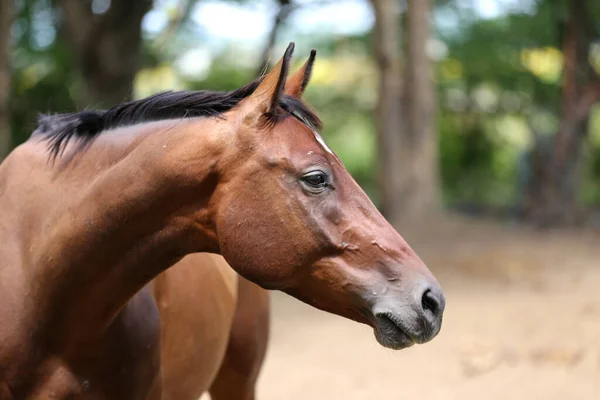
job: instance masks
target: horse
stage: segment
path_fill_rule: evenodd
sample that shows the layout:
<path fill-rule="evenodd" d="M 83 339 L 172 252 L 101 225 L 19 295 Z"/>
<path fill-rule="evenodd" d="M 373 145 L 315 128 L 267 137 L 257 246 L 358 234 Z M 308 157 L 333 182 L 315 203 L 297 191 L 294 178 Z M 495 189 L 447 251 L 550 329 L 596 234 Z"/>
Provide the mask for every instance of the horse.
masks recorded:
<path fill-rule="evenodd" d="M 443 290 L 423 261 L 377 209 L 319 134 L 321 120 L 301 98 L 310 78 L 316 50 L 296 73 L 288 77 L 294 43 L 290 43 L 281 59 L 267 74 L 231 92 L 168 92 L 117 105 L 106 111 L 87 111 L 42 118 L 29 140 L 14 150 L 0 166 L 0 357 L 0 399 L 189 399 L 212 385 L 227 386 L 227 372 L 219 385 L 219 368 L 227 365 L 227 354 L 204 360 L 207 343 L 195 340 L 216 323 L 227 327 L 225 315 L 234 315 L 234 302 L 218 295 L 209 303 L 201 291 L 234 292 L 226 277 L 210 281 L 199 270 L 217 270 L 220 256 L 235 273 L 266 290 L 279 290 L 317 308 L 372 327 L 377 341 L 384 347 L 397 350 L 432 340 L 440 331 L 445 304 Z M 189 255 L 207 252 L 202 262 L 193 262 Z"/>

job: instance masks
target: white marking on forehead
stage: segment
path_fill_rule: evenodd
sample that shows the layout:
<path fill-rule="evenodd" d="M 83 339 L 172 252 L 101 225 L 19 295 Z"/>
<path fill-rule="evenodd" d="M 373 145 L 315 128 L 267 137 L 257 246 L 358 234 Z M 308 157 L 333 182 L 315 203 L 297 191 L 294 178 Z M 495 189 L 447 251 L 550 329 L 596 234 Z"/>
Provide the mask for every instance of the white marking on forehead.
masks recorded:
<path fill-rule="evenodd" d="M 311 131 L 315 137 L 317 141 L 325 151 L 332 155 L 337 159 L 337 157 L 330 148 L 329 148 L 320 135 L 311 125 L 311 124 L 306 121 L 307 120 L 297 113 L 293 114 L 308 127 Z M 309 154 L 312 153 L 311 151 Z"/>
<path fill-rule="evenodd" d="M 319 133 L 314 130 L 311 129 L 315 137 L 318 142 L 324 149 L 325 150 L 332 155 L 334 155 L 333 151 L 329 148 L 322 138 Z"/>

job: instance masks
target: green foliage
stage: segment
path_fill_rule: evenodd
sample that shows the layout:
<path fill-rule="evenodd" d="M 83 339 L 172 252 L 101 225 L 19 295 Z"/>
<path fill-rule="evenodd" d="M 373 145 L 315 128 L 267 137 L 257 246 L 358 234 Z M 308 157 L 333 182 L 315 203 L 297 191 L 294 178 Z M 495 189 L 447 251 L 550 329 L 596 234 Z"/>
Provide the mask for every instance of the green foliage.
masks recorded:
<path fill-rule="evenodd" d="M 559 114 L 562 32 L 568 11 L 566 1 L 539 0 L 533 13 L 515 13 L 494 19 L 479 19 L 467 14 L 460 15 L 461 27 L 452 34 L 442 38 L 448 47 L 448 56 L 438 64 L 437 77 L 441 108 L 440 133 L 441 174 L 443 179 L 445 199 L 448 204 L 470 203 L 496 205 L 514 205 L 519 201 L 517 187 L 525 171 L 519 166 L 533 141 L 533 133 L 551 134 L 557 127 L 536 123 L 549 113 L 555 116 Z M 501 122 L 509 116 L 518 123 L 508 124 Z M 600 12 L 600 7 L 590 3 L 590 11 Z M 590 173 L 594 174 L 594 158 L 592 150 Z M 514 130 L 520 130 L 518 141 L 514 137 Z"/>
<path fill-rule="evenodd" d="M 55 39 L 58 29 L 58 13 L 47 0 L 25 0 L 18 3 L 17 13 L 13 29 L 15 48 L 12 59 L 13 71 L 13 80 L 10 106 L 11 117 L 11 126 L 15 145 L 27 140 L 36 125 L 37 114 L 42 113 L 73 111 L 75 107 L 73 92 L 77 89 L 76 69 L 73 58 L 64 41 Z"/>
<path fill-rule="evenodd" d="M 514 191 L 512 184 L 514 177 L 514 169 L 510 162 L 506 163 L 502 157 L 501 145 L 495 142 L 486 131 L 480 116 L 475 116 L 469 121 L 453 115 L 444 115 L 440 121 L 440 159 L 444 198 L 447 204 L 473 204 L 504 205 L 511 202 Z"/>
<path fill-rule="evenodd" d="M 567 12 L 567 0 L 538 0 L 532 12 L 509 13 L 494 19 L 483 19 L 459 6 L 468 2 L 452 0 L 437 0 L 434 11 L 435 21 L 454 16 L 458 22 L 452 30 L 437 29 L 439 39 L 448 50 L 436 63 L 436 83 L 439 96 L 439 128 L 440 168 L 445 202 L 450 205 L 471 204 L 498 206 L 514 205 L 518 200 L 518 182 L 523 179 L 520 167 L 532 141 L 532 132 L 555 130 L 560 98 L 560 49 Z M 74 99 L 80 98 L 81 87 L 76 63 L 61 32 L 59 10 L 54 0 L 19 0 L 14 28 L 13 79 L 11 107 L 15 143 L 21 143 L 31 134 L 38 112 L 60 112 L 77 110 Z M 345 81 L 338 87 L 316 82 L 310 85 L 306 97 L 326 123 L 323 135 L 358 181 L 373 198 L 377 197 L 376 171 L 377 161 L 375 126 L 372 107 L 376 78 L 373 72 L 369 72 L 361 79 Z M 207 74 L 198 80 L 183 78 L 182 87 L 189 89 L 231 90 L 255 78 L 256 66 L 241 62 L 225 51 L 213 60 Z M 212 40 L 187 19 L 176 36 L 169 39 L 166 47 L 157 45 L 159 34 L 146 37 L 143 48 L 143 67 L 170 66 L 183 53 Z M 373 53 L 372 34 L 345 37 L 303 32 L 293 38 L 298 43 L 308 43 L 319 49 L 320 64 L 339 60 L 339 55 L 365 61 Z M 582 196 L 586 204 L 600 204 L 600 113 L 596 111 L 590 125 L 591 134 L 584 168 Z M 600 2 L 588 2 L 589 10 L 600 21 Z M 343 68 L 336 74 L 349 75 Z"/>
<path fill-rule="evenodd" d="M 584 160 L 582 175 L 582 185 L 580 193 L 580 197 L 582 204 L 589 206 L 596 206 L 600 205 L 600 107 L 597 106 L 592 109 L 589 125 L 589 138 L 586 149 Z"/>

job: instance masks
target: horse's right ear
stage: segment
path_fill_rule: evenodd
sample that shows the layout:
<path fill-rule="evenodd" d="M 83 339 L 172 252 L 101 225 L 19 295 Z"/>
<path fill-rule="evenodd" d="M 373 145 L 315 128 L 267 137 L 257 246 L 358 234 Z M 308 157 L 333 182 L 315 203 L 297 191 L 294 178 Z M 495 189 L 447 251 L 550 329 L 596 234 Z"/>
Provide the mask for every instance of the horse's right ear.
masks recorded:
<path fill-rule="evenodd" d="M 282 95 L 284 91 L 285 84 L 289 69 L 289 65 L 295 45 L 292 41 L 288 46 L 283 56 L 271 71 L 263 78 L 261 82 L 252 94 L 242 102 L 244 107 L 248 112 L 255 113 L 266 114 L 274 112 L 278 106 Z"/>
<path fill-rule="evenodd" d="M 285 85 L 285 94 L 297 98 L 301 98 L 310 80 L 312 70 L 316 55 L 316 49 L 311 49 L 310 55 L 308 59 L 301 68 L 292 75 L 287 81 Z"/>

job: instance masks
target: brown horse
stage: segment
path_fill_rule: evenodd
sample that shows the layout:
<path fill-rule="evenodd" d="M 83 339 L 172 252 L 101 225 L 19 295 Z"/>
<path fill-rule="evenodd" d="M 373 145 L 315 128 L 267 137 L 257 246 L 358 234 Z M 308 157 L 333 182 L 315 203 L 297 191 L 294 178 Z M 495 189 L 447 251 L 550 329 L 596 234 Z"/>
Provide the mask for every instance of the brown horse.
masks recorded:
<path fill-rule="evenodd" d="M 186 262 L 186 255 L 202 252 L 220 254 L 237 273 L 264 288 L 281 290 L 316 307 L 372 326 L 380 344 L 395 350 L 431 340 L 440 330 L 445 301 L 440 286 L 420 259 L 378 211 L 317 133 L 321 121 L 299 98 L 309 80 L 314 52 L 299 73 L 286 80 L 293 47 L 291 43 L 281 61 L 263 78 L 230 93 L 198 92 L 164 93 L 99 112 L 86 112 L 43 119 L 31 139 L 12 153 L 0 167 L 0 399 L 192 399 L 202 388 L 217 371 L 219 360 L 205 360 L 207 343 L 197 341 L 193 333 L 210 329 L 215 322 L 227 327 L 227 315 L 233 318 L 235 302 L 224 296 L 207 305 L 193 288 L 234 293 L 224 277 L 208 283 L 195 271 L 219 259 L 212 255 L 201 263 Z M 179 262 L 172 273 L 160 274 Z M 221 341 L 217 353 L 225 352 Z"/>

